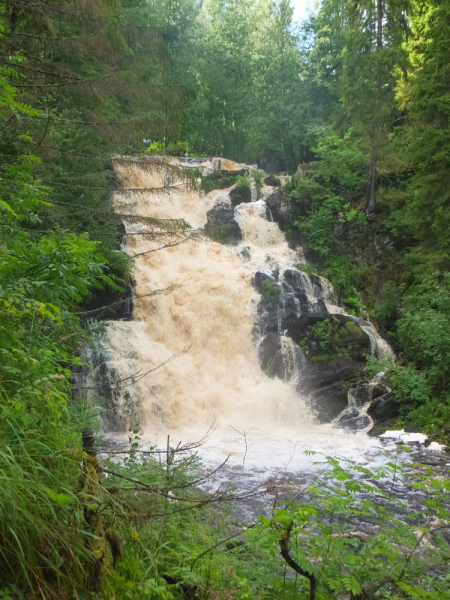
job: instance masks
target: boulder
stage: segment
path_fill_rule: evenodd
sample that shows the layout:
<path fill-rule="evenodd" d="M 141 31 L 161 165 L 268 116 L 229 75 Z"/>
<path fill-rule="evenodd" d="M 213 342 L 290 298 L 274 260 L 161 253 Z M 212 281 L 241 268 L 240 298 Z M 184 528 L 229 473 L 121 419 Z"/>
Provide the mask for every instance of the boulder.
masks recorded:
<path fill-rule="evenodd" d="M 291 380 L 299 371 L 302 371 L 305 366 L 305 360 L 303 354 L 298 346 L 295 345 L 289 349 L 285 347 L 278 350 L 272 359 L 269 363 L 269 369 L 272 374 L 280 379 L 287 381 Z"/>
<path fill-rule="evenodd" d="M 234 207 L 244 202 L 247 203 L 251 202 L 251 190 L 249 186 L 244 185 L 240 185 L 235 187 L 230 191 L 229 195 L 231 202 L 232 206 Z"/>
<path fill-rule="evenodd" d="M 336 424 L 341 427 L 346 428 L 353 430 L 358 430 L 365 429 L 370 424 L 370 420 L 367 415 L 361 414 L 357 407 L 350 407 L 344 411 L 337 421 Z"/>
<path fill-rule="evenodd" d="M 315 412 L 320 422 L 330 422 L 340 415 L 348 406 L 348 391 L 353 381 L 353 393 L 355 400 L 355 410 L 359 413 L 358 405 L 362 405 L 370 400 L 368 385 L 355 387 L 355 383 L 364 379 L 364 371 L 365 361 L 360 358 L 369 351 L 370 341 L 366 333 L 357 328 L 349 333 L 346 324 L 352 320 L 352 330 L 354 321 L 348 315 L 321 313 L 303 313 L 295 322 L 289 326 L 288 331 L 294 341 L 301 344 L 308 362 L 298 386 L 300 393 L 307 395 L 311 398 L 311 406 Z M 329 348 L 324 350 L 311 327 L 325 320 L 331 320 L 334 326 L 331 332 Z M 368 420 L 354 416 L 356 420 L 351 423 L 352 428 L 364 428 L 369 424 Z"/>
<path fill-rule="evenodd" d="M 300 393 L 307 396 L 311 408 L 320 423 L 329 423 L 335 420 L 348 406 L 348 385 L 345 377 L 356 377 L 361 376 L 361 372 L 355 373 L 349 364 L 339 366 L 332 372 L 327 368 L 325 373 L 323 365 L 319 366 L 313 363 L 313 367 L 310 363 L 302 373 L 302 380 L 298 387 Z M 328 385 L 321 385 L 321 374 L 326 375 Z"/>
<path fill-rule="evenodd" d="M 284 281 L 282 284 L 282 291 L 279 298 L 278 307 L 278 318 L 279 318 L 282 330 L 287 330 L 299 317 L 301 313 L 301 306 L 299 301 L 295 296 L 293 288 Z"/>
<path fill-rule="evenodd" d="M 281 202 L 282 194 L 283 193 L 281 188 L 276 188 L 273 193 L 269 195 L 266 199 L 266 204 L 267 220 L 275 222 L 279 224 L 279 225 L 283 225 L 284 219 Z"/>
<path fill-rule="evenodd" d="M 399 417 L 399 412 L 398 405 L 393 392 L 389 392 L 375 399 L 370 406 L 367 412 L 372 418 L 376 424 L 385 423 L 383 422 Z"/>
<path fill-rule="evenodd" d="M 306 338 L 308 342 L 308 349 L 310 358 L 322 353 L 321 348 L 317 349 L 314 337 L 312 337 L 312 328 L 317 324 L 326 320 L 330 321 L 337 326 L 339 337 L 333 338 L 332 343 L 337 350 L 343 350 L 350 360 L 354 360 L 365 362 L 365 358 L 370 350 L 370 339 L 366 332 L 365 332 L 356 325 L 354 319 L 347 315 L 318 312 L 316 313 L 303 313 L 289 328 L 289 333 L 294 340 L 299 343 Z M 353 327 L 349 329 L 343 326 L 348 323 L 354 324 L 354 332 Z"/>
<path fill-rule="evenodd" d="M 361 407 L 365 405 L 379 397 L 389 392 L 389 389 L 379 383 L 375 385 L 371 383 L 365 383 L 349 390 L 349 393 L 353 399 L 356 406 Z"/>
<path fill-rule="evenodd" d="M 258 291 L 261 291 L 262 285 L 265 280 L 267 280 L 274 283 L 275 284 L 277 280 L 272 274 L 272 272 L 258 271 L 254 274 L 253 282 L 255 286 Z"/>
<path fill-rule="evenodd" d="M 280 340 L 278 335 L 272 335 L 268 335 L 264 338 L 259 347 L 258 351 L 260 363 L 263 369 L 266 369 L 268 364 L 274 357 L 277 352 L 281 349 L 281 345 Z"/>
<path fill-rule="evenodd" d="M 280 187 L 281 186 L 281 182 L 279 178 L 274 176 L 275 175 L 268 175 L 264 180 L 264 184 L 268 186 L 276 187 Z"/>
<path fill-rule="evenodd" d="M 223 243 L 228 243 L 231 241 L 240 241 L 242 238 L 242 233 L 239 225 L 235 219 L 234 210 L 233 208 L 227 205 L 218 205 L 207 212 L 207 223 L 204 228 L 205 232 L 212 237 L 215 241 Z"/>

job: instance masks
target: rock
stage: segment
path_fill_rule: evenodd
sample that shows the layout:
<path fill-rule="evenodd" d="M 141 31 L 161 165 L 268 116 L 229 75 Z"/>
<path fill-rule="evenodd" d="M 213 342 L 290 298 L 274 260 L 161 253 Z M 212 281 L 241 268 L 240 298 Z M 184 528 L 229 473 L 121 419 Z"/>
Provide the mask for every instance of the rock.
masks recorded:
<path fill-rule="evenodd" d="M 281 349 L 281 345 L 280 340 L 278 335 L 267 335 L 263 340 L 260 345 L 258 351 L 260 363 L 263 369 L 266 369 L 268 364 L 274 357 L 277 352 Z"/>
<path fill-rule="evenodd" d="M 389 392 L 387 388 L 380 384 L 374 385 L 370 383 L 364 383 L 357 387 L 349 390 L 349 393 L 352 397 L 355 402 L 356 406 L 361 407 L 375 399 Z"/>
<path fill-rule="evenodd" d="M 264 180 L 264 184 L 268 186 L 277 187 L 281 186 L 281 182 L 279 178 L 278 178 L 273 175 L 268 175 Z"/>
<path fill-rule="evenodd" d="M 371 388 L 371 399 L 374 400 L 379 397 L 389 392 L 390 390 L 384 383 L 380 382 Z"/>
<path fill-rule="evenodd" d="M 295 178 L 301 179 L 306 172 L 312 173 L 317 171 L 319 167 L 319 165 L 313 165 L 306 163 L 302 164 L 299 164 L 296 171 L 295 176 Z"/>
<path fill-rule="evenodd" d="M 321 423 L 329 423 L 335 420 L 348 406 L 347 386 L 344 382 L 345 374 L 353 375 L 350 371 L 346 370 L 340 371 L 333 373 L 331 381 L 334 379 L 334 383 L 324 388 L 314 390 L 315 385 L 320 385 L 320 381 L 312 379 L 310 370 L 311 364 L 306 369 L 302 374 L 303 383 L 300 387 L 300 392 L 309 396 L 309 403 L 316 416 L 317 420 Z"/>
<path fill-rule="evenodd" d="M 288 329 L 299 317 L 301 313 L 301 308 L 299 300 L 297 299 L 291 286 L 290 286 L 284 281 L 282 284 L 282 292 L 279 299 L 278 306 L 278 317 L 281 323 L 281 328 L 284 330 Z"/>
<path fill-rule="evenodd" d="M 261 291 L 262 285 L 265 280 L 269 280 L 275 284 L 276 283 L 276 279 L 275 278 L 271 273 L 262 271 L 257 271 L 254 276 L 253 281 L 253 282 L 255 286 L 258 291 Z"/>
<path fill-rule="evenodd" d="M 267 213 L 267 220 L 275 222 L 281 225 L 284 223 L 284 218 L 281 203 L 282 192 L 281 188 L 276 188 L 272 194 L 266 199 Z"/>
<path fill-rule="evenodd" d="M 239 225 L 235 219 L 234 210 L 232 207 L 224 205 L 218 205 L 207 212 L 207 223 L 204 228 L 205 232 L 209 235 L 216 241 L 222 243 L 228 243 L 231 241 L 238 241 L 242 239 L 242 233 Z"/>
<path fill-rule="evenodd" d="M 355 403 L 356 407 L 362 407 L 371 400 L 370 392 L 370 388 L 369 384 L 363 384 L 355 388 L 350 389 L 349 392 Z"/>
<path fill-rule="evenodd" d="M 235 187 L 230 191 L 229 195 L 231 202 L 232 206 L 234 207 L 242 203 L 247 203 L 251 202 L 251 188 L 244 185 L 240 185 Z"/>
<path fill-rule="evenodd" d="M 311 399 L 311 406 L 316 413 L 319 422 L 330 422 L 340 415 L 348 406 L 348 390 L 352 382 L 361 381 L 364 377 L 365 360 L 361 360 L 362 355 L 368 353 L 370 346 L 370 340 L 367 334 L 355 326 L 354 321 L 346 314 L 310 313 L 304 313 L 293 323 L 288 328 L 288 332 L 294 341 L 302 344 L 308 364 L 302 373 L 302 377 L 299 383 L 299 392 L 308 395 Z M 355 414 L 352 418 L 357 419 L 347 426 L 359 429 L 367 427 L 370 421 L 359 414 L 358 406 L 362 406 L 370 401 L 370 388 L 368 384 L 357 386 L 353 385 L 352 394 L 355 401 Z M 321 347 L 311 328 L 325 320 L 334 321 L 333 336 L 330 348 L 327 352 Z M 350 330 L 346 326 L 348 322 L 352 323 Z M 354 326 L 356 331 L 351 331 Z"/>
<path fill-rule="evenodd" d="M 340 314 L 333 314 L 318 312 L 316 313 L 303 313 L 296 322 L 289 328 L 289 332 L 292 338 L 298 343 L 307 336 L 310 328 L 317 324 L 326 320 L 330 320 L 335 323 L 343 325 L 350 322 L 355 323 L 351 316 Z M 352 353 L 354 357 L 360 359 L 362 355 L 362 351 L 366 351 L 365 354 L 369 351 L 370 345 L 370 339 L 366 332 L 358 328 L 357 333 L 358 350 Z M 343 330 L 343 336 L 333 342 L 337 347 L 347 347 L 352 348 L 356 339 L 346 334 L 344 327 Z"/>
<path fill-rule="evenodd" d="M 259 322 L 256 330 L 259 334 L 270 333 L 279 334 L 278 306 L 278 302 L 267 302 L 266 298 L 262 297 L 258 305 L 257 311 L 259 319 Z"/>
<path fill-rule="evenodd" d="M 369 436 L 373 437 L 381 435 L 387 431 L 395 428 L 397 420 L 397 418 L 394 418 L 387 420 L 382 423 L 375 424 L 368 432 Z"/>
<path fill-rule="evenodd" d="M 296 296 L 299 300 L 302 307 L 302 312 L 309 312 L 313 311 L 316 312 L 327 313 L 327 310 L 324 301 L 313 301 L 310 299 L 314 297 L 314 292 L 313 287 L 309 278 L 304 272 L 297 270 L 289 269 L 284 271 L 284 279 L 293 289 Z"/>
<path fill-rule="evenodd" d="M 365 415 L 361 415 L 357 407 L 351 407 L 344 411 L 342 415 L 338 420 L 336 424 L 341 427 L 348 428 L 354 430 L 358 430 L 365 429 L 370 423 L 370 419 Z"/>
<path fill-rule="evenodd" d="M 404 427 L 404 431 L 407 433 L 421 433 L 422 431 L 423 430 L 419 427 L 411 425 L 409 425 Z"/>
<path fill-rule="evenodd" d="M 306 362 L 300 348 L 294 344 L 289 352 L 287 348 L 280 348 L 269 363 L 270 369 L 273 375 L 285 381 L 291 380 L 296 374 L 304 368 Z"/>
<path fill-rule="evenodd" d="M 223 180 L 223 187 L 229 187 L 235 183 L 235 178 L 238 176 L 244 176 L 248 174 L 249 170 L 247 169 L 234 170 L 230 170 L 218 169 L 204 176 L 203 179 L 210 180 L 218 182 Z M 228 185 L 224 185 L 228 180 L 232 181 Z"/>
<path fill-rule="evenodd" d="M 270 174 L 274 174 L 286 171 L 286 165 L 285 161 L 281 158 L 279 152 L 273 149 L 268 148 L 263 150 L 258 157 L 257 164 L 259 169 L 263 169 L 266 173 Z"/>
<path fill-rule="evenodd" d="M 246 246 L 241 249 L 240 254 L 242 258 L 243 261 L 246 262 L 250 260 L 251 258 L 251 248 L 248 246 Z"/>
<path fill-rule="evenodd" d="M 398 405 L 393 392 L 389 392 L 375 399 L 370 406 L 367 412 L 372 417 L 376 424 L 383 423 L 393 418 L 397 418 L 399 414 Z"/>

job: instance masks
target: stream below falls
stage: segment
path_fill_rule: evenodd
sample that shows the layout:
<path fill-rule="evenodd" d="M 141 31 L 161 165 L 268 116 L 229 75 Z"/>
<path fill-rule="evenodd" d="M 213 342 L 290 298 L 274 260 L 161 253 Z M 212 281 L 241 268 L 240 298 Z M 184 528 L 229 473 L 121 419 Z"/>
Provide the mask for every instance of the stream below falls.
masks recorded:
<path fill-rule="evenodd" d="M 386 461 L 383 448 L 402 454 L 397 448 L 398 432 L 382 439 L 366 435 L 373 423 L 366 406 L 350 405 L 357 428 L 339 425 L 339 415 L 327 420 L 319 417 L 312 398 L 302 388 L 307 358 L 289 333 L 302 315 L 346 315 L 337 302 L 330 282 L 319 277 L 314 284 L 297 266 L 305 263 L 301 248 L 290 249 L 267 204 L 275 189 L 268 186 L 252 191 L 252 200 L 232 207 L 229 189 L 215 190 L 204 196 L 191 187 L 176 170 L 183 160 L 169 159 L 170 165 L 156 160 L 141 164 L 132 160 L 115 165 L 124 189 L 115 194 L 115 210 L 122 215 L 126 233 L 123 250 L 135 257 L 133 300 L 132 319 L 109 321 L 103 352 L 89 357 L 95 367 L 85 376 L 90 387 L 110 385 L 102 415 L 104 440 L 113 445 L 127 443 L 129 428 L 140 427 L 141 447 L 166 444 L 168 435 L 172 446 L 204 440 L 197 450 L 205 470 L 214 469 L 228 457 L 226 464 L 209 484 L 213 487 L 225 481 L 255 485 L 278 473 L 298 482 L 314 471 L 317 458 L 304 455 L 305 449 L 345 457 L 371 468 Z M 350 316 L 367 335 L 370 352 L 381 358 L 392 352 L 370 323 Z M 402 443 L 411 441 L 417 452 L 435 464 L 448 462 L 448 458 L 435 443 L 426 450 L 420 443 L 425 436 L 403 434 Z M 229 219 L 222 233 L 234 228 L 237 240 L 226 245 L 201 233 L 221 221 Z M 218 168 L 231 171 L 243 168 L 230 161 L 205 159 L 192 163 L 208 172 Z M 269 308 L 258 290 L 258 279 L 279 287 L 279 297 Z M 275 349 L 270 363 L 274 369 L 262 368 L 263 355 L 272 342 Z M 193 230 L 175 229 L 166 219 L 184 219 Z M 159 289 L 169 291 L 148 296 Z"/>

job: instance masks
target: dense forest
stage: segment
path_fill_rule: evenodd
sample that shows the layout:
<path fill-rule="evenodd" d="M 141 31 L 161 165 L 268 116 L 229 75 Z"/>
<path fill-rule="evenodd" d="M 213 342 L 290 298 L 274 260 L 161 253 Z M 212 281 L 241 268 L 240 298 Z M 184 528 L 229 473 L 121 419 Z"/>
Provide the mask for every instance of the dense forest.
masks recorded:
<path fill-rule="evenodd" d="M 122 217 L 112 211 L 113 193 L 119 184 L 113 167 L 120 159 L 152 155 L 221 156 L 291 177 L 282 190 L 286 209 L 282 226 L 291 245 L 302 245 L 307 261 L 304 271 L 329 278 L 348 313 L 369 318 L 397 352 L 395 363 L 368 357 L 367 375 L 384 371 L 391 381 L 400 407 L 399 425 L 415 425 L 438 441 L 450 442 L 450 4 L 439 0 L 325 0 L 306 22 L 295 23 L 289 0 L 5 0 L 0 7 L 0 416 L 0 598 L 120 599 L 300 598 L 368 600 L 374 598 L 449 599 L 448 544 L 443 537 L 429 555 L 415 554 L 418 539 L 430 533 L 430 522 L 448 523 L 448 481 L 435 480 L 426 469 L 411 483 L 424 493 L 435 492 L 425 512 L 429 523 L 421 528 L 388 515 L 381 505 L 357 495 L 385 477 L 409 477 L 395 462 L 371 474 L 365 483 L 356 482 L 354 468 L 330 459 L 325 467 L 344 489 L 315 482 L 305 498 L 248 527 L 246 542 L 237 542 L 228 522 L 200 499 L 193 473 L 195 459 L 179 459 L 176 449 L 137 454 L 138 429 L 131 434 L 132 449 L 123 463 L 101 468 L 95 455 L 91 431 L 98 426 L 97 403 L 85 401 L 76 375 L 84 366 L 79 347 L 95 344 L 95 335 L 106 328 L 95 308 L 122 299 L 132 277 L 133 261 L 119 249 Z M 366 538 L 345 535 L 345 520 L 332 521 L 336 512 L 349 516 L 358 511 L 379 526 L 376 535 Z"/>

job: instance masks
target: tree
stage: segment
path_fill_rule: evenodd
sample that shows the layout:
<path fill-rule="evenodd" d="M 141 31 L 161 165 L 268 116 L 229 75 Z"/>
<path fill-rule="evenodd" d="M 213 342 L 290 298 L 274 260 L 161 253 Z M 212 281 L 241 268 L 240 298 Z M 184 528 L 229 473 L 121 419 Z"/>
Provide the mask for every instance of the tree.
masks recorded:
<path fill-rule="evenodd" d="M 398 98 L 402 107 L 408 113 L 404 139 L 406 157 L 416 169 L 410 183 L 407 216 L 409 224 L 421 244 L 412 250 L 412 258 L 417 265 L 432 263 L 437 268 L 448 269 L 450 265 L 449 203 L 450 197 L 450 144 L 449 140 L 450 108 L 448 100 L 450 92 L 450 73 L 448 48 L 450 44 L 450 10 L 447 4 L 431 0 L 414 2 L 411 18 L 412 35 L 405 44 L 411 64 L 406 72 L 398 71 L 399 79 Z"/>

